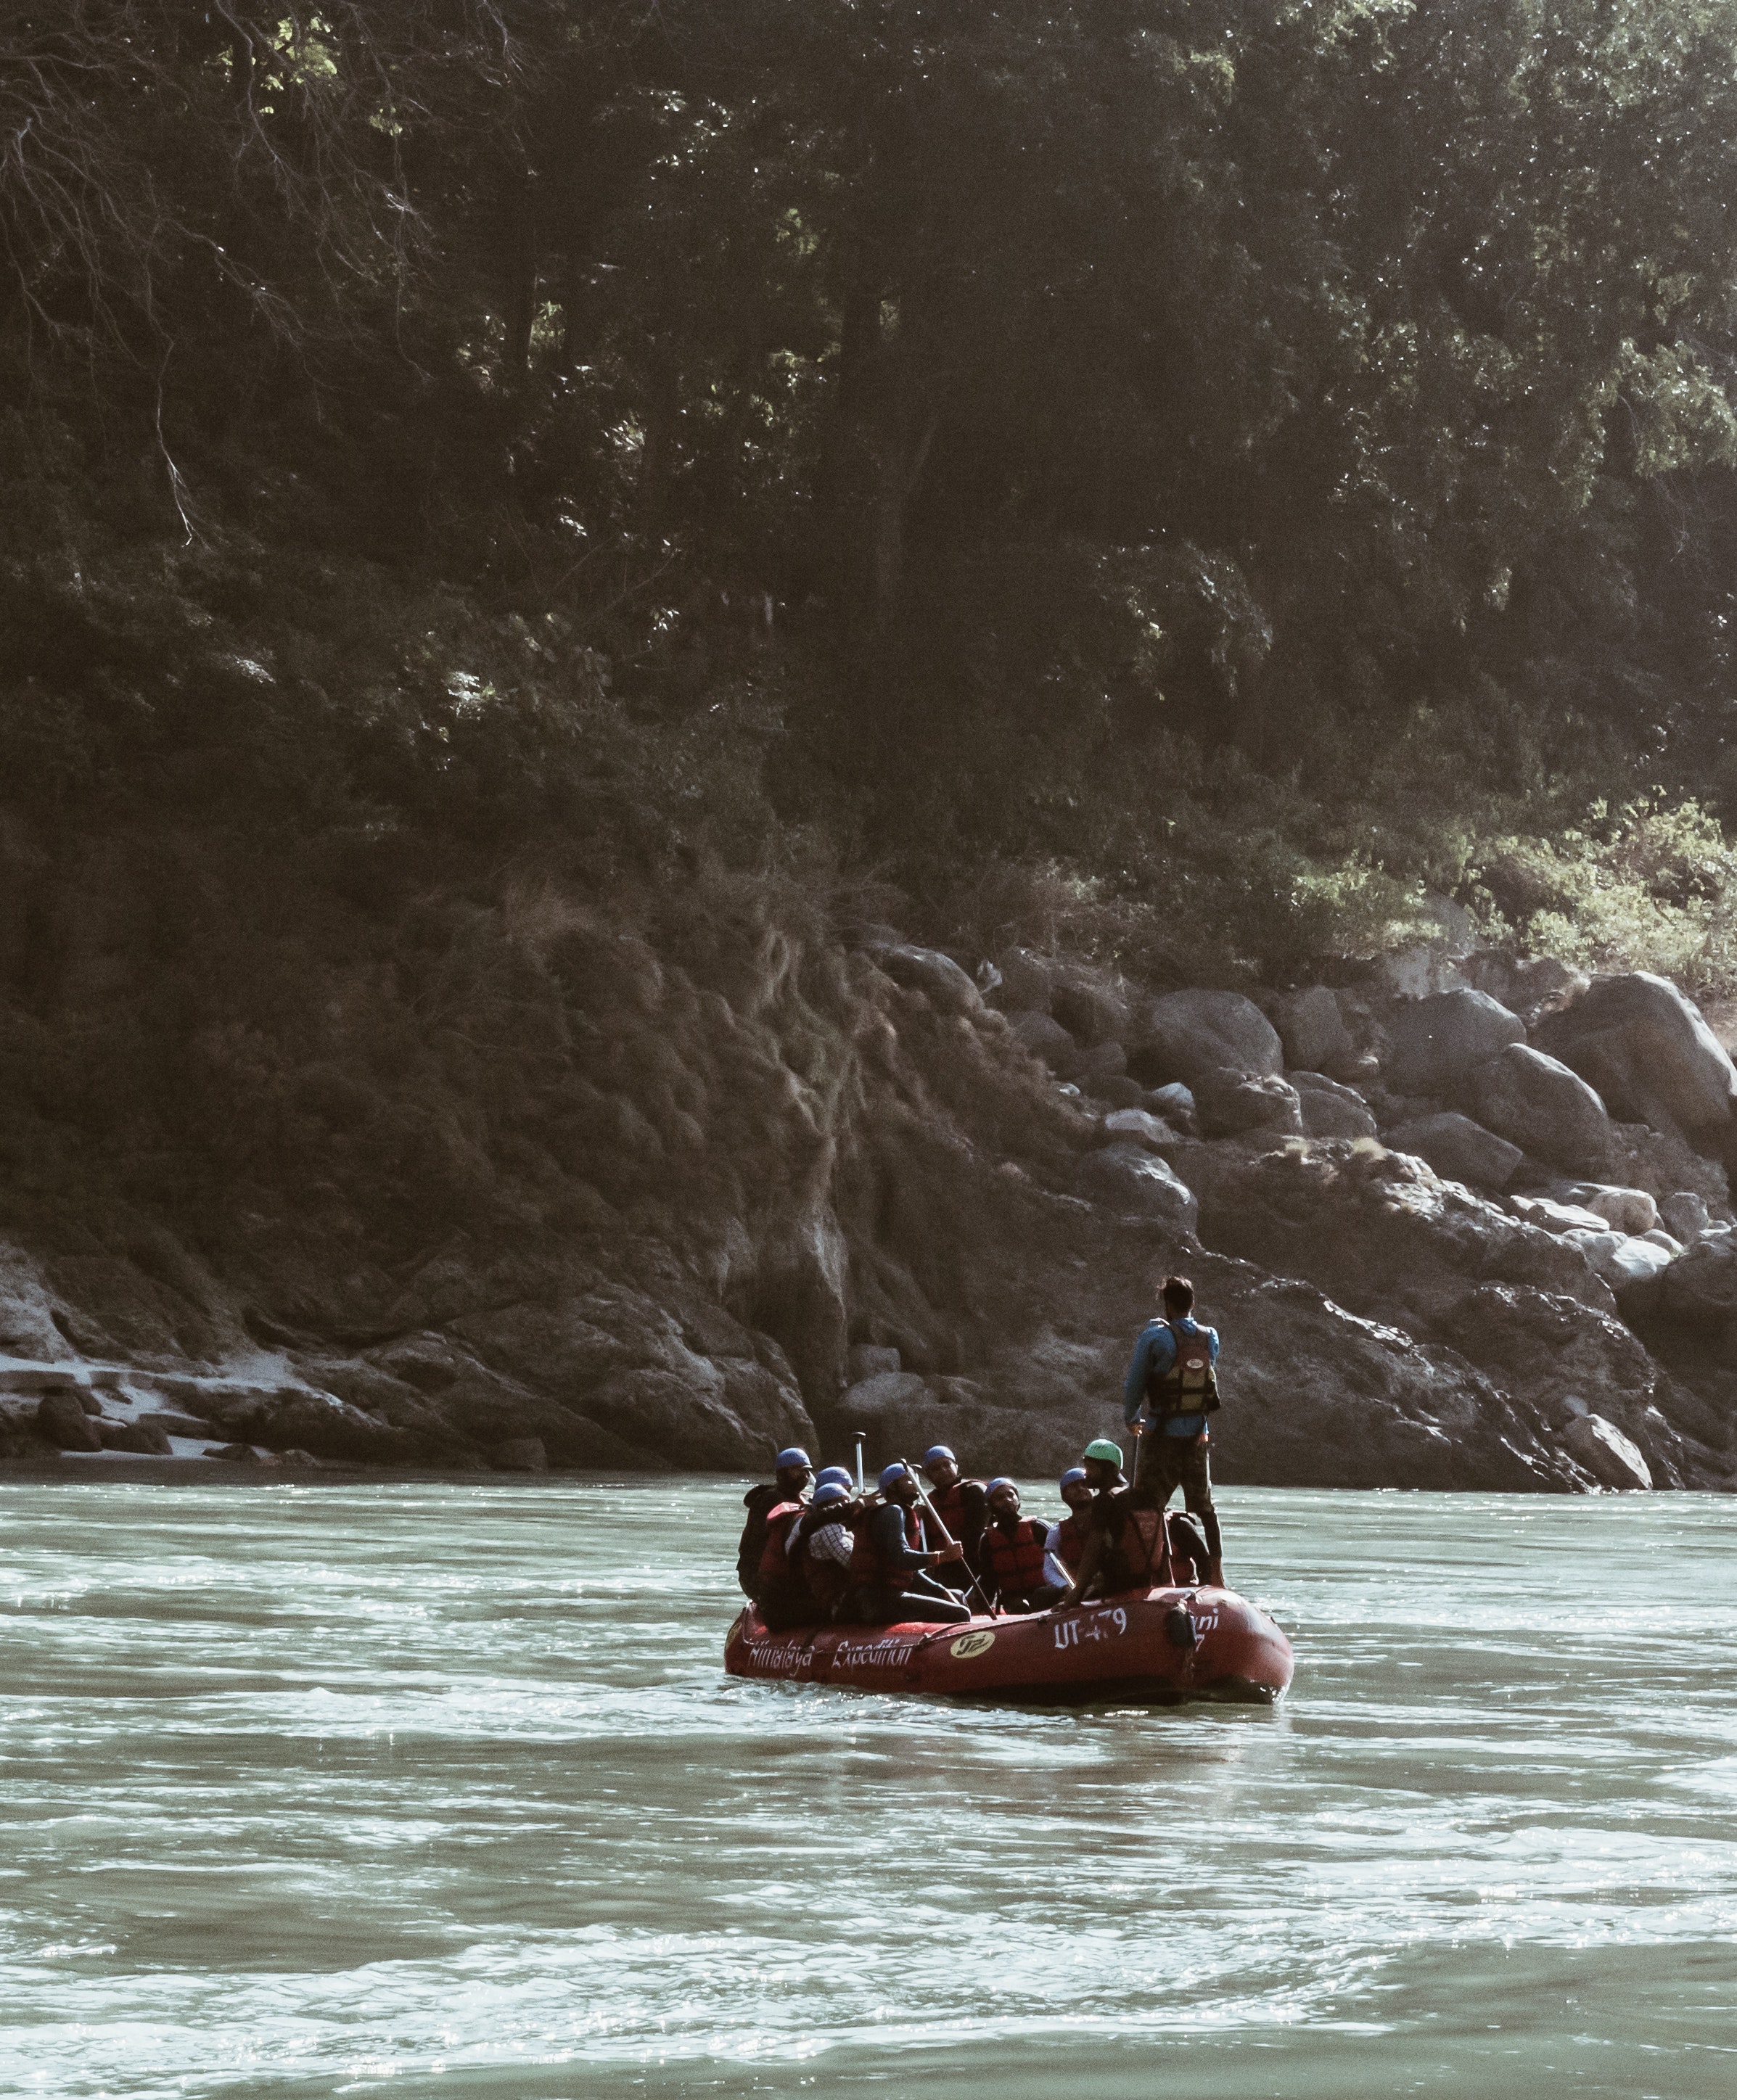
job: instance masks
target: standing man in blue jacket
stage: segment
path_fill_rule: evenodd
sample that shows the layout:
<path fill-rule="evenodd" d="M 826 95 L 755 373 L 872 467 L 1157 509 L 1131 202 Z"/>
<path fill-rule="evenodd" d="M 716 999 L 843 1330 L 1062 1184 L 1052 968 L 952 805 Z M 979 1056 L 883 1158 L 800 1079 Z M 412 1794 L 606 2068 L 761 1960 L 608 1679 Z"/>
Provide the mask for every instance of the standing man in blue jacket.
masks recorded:
<path fill-rule="evenodd" d="M 1134 1493 L 1142 1503 L 1162 1510 L 1179 1486 L 1187 1510 L 1201 1520 L 1210 1560 L 1206 1580 L 1210 1586 L 1222 1586 L 1222 1538 L 1210 1489 L 1209 1414 L 1220 1405 L 1215 1379 L 1220 1339 L 1215 1330 L 1200 1326 L 1193 1318 L 1194 1290 L 1189 1279 L 1170 1275 L 1161 1286 L 1161 1313 L 1145 1327 L 1137 1342 L 1124 1384 L 1125 1421 L 1138 1440 Z"/>

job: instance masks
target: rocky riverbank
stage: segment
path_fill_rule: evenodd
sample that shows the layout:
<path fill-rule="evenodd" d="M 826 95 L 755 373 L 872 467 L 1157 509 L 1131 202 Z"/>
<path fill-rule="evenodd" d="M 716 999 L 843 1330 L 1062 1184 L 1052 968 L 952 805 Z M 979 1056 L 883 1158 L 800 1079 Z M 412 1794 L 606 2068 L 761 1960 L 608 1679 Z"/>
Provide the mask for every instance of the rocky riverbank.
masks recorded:
<path fill-rule="evenodd" d="M 1120 1368 L 1164 1268 L 1186 1268 L 1227 1343 L 1218 1470 L 1249 1483 L 1549 1489 L 1730 1485 L 1737 1467 L 1737 1240 L 1725 1163 L 1737 1145 L 1737 1070 L 1695 1006 L 1656 977 L 1586 978 L 1550 963 L 1439 952 L 1345 972 L 1346 982 L 1257 993 L 1138 985 L 1067 957 L 948 955 L 873 925 L 822 938 L 760 914 L 701 953 L 677 933 L 555 922 L 537 960 L 559 982 L 590 1074 L 582 1113 L 542 1139 L 564 1171 L 559 1202 L 391 1260 L 339 1230 L 325 1246 L 263 1215 L 227 1243 L 196 1245 L 141 1211 L 46 1214 L 0 1260 L 0 1452 L 14 1464 L 77 1454 L 462 1467 L 761 1470 L 773 1445 L 866 1428 L 877 1455 L 945 1438 L 974 1466 L 1044 1470 L 1118 1420 Z"/>

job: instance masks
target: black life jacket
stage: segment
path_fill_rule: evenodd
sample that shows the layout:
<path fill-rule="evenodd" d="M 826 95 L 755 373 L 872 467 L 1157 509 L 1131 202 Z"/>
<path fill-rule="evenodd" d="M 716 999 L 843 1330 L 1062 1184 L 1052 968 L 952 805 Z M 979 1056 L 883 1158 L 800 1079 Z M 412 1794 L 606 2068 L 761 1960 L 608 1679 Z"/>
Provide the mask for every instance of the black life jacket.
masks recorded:
<path fill-rule="evenodd" d="M 1036 1519 L 1021 1517 L 1016 1520 L 1010 1537 L 999 1521 L 992 1520 L 983 1531 L 980 1542 L 981 1571 L 987 1585 L 998 1595 L 1025 1595 L 1044 1586 L 1047 1526 Z"/>
<path fill-rule="evenodd" d="M 756 1485 L 743 1498 L 749 1513 L 739 1543 L 736 1571 L 740 1588 L 751 1598 L 758 1595 L 758 1570 L 765 1542 L 767 1517 L 771 1510 L 785 1498 L 780 1488 L 775 1483 Z"/>
<path fill-rule="evenodd" d="M 867 1585 L 902 1590 L 910 1570 L 892 1565 L 883 1558 L 871 1534 L 874 1512 L 870 1511 L 855 1533 L 847 1580 L 850 1586 Z M 914 1504 L 903 1510 L 904 1543 L 910 1551 L 922 1551 L 928 1550 L 922 1511 Z"/>
<path fill-rule="evenodd" d="M 1175 1346 L 1171 1367 L 1161 1374 L 1148 1374 L 1147 1396 L 1153 1416 L 1160 1419 L 1174 1416 L 1209 1413 L 1221 1406 L 1209 1336 L 1203 1329 L 1186 1335 L 1177 1321 L 1163 1322 L 1169 1330 Z"/>

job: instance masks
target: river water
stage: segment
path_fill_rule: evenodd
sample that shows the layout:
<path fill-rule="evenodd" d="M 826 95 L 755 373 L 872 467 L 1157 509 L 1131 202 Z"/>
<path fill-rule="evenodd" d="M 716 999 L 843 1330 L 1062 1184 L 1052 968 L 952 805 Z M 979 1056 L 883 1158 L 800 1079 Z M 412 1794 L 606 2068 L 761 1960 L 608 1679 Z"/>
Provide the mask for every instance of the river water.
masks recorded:
<path fill-rule="evenodd" d="M 1226 1492 L 1228 1572 L 1291 1632 L 1298 1674 L 1280 1709 L 1032 1714 L 727 1680 L 720 1672 L 740 1489 L 706 1481 L 646 1485 L 9 1485 L 0 1489 L 1 2091 L 55 2096 L 422 2096 L 532 2100 L 599 2093 L 914 2093 L 953 2100 L 1036 2100 L 1071 2088 L 1099 2100 L 1330 2100 L 1406 2093 L 1731 2096 L 1737 2080 L 1737 1502 L 1688 1496 L 1562 1498 Z"/>

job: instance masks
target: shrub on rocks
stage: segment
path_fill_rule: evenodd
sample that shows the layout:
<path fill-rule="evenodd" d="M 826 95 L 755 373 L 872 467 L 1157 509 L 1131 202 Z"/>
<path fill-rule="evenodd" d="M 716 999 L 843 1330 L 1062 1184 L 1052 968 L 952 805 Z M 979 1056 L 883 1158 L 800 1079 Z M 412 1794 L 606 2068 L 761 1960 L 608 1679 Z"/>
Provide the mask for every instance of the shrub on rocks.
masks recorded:
<path fill-rule="evenodd" d="M 1485 994 L 1468 989 L 1450 990 L 1394 1005 L 1386 1022 L 1391 1043 L 1385 1075 L 1393 1092 L 1410 1096 L 1453 1095 L 1476 1067 L 1512 1043 L 1523 1042 L 1527 1030 L 1519 1018 Z"/>
<path fill-rule="evenodd" d="M 1498 1190 L 1505 1187 L 1522 1162 L 1521 1149 L 1465 1116 L 1449 1110 L 1395 1127 L 1383 1133 L 1384 1141 L 1393 1149 L 1424 1158 L 1439 1173 L 1463 1184 Z"/>
<path fill-rule="evenodd" d="M 1597 978 L 1583 996 L 1540 1020 L 1536 1033 L 1538 1045 L 1585 1077 L 1615 1115 L 1653 1125 L 1691 1128 L 1729 1123 L 1737 1093 L 1737 1070 L 1695 1005 L 1668 981 L 1647 972 Z"/>
<path fill-rule="evenodd" d="M 1470 1074 L 1470 1099 L 1475 1115 L 1486 1127 L 1536 1158 L 1573 1171 L 1598 1174 L 1607 1167 L 1612 1154 L 1612 1125 L 1604 1104 L 1589 1083 L 1564 1063 L 1517 1040 L 1508 1044 Z"/>
<path fill-rule="evenodd" d="M 1190 989 L 1169 994 L 1154 1000 L 1147 1011 L 1143 1039 L 1130 1056 L 1130 1069 L 1155 1085 L 1178 1080 L 1193 1088 L 1209 1075 L 1226 1071 L 1276 1077 L 1284 1069 L 1284 1048 L 1277 1031 L 1254 1002 L 1235 992 Z"/>

